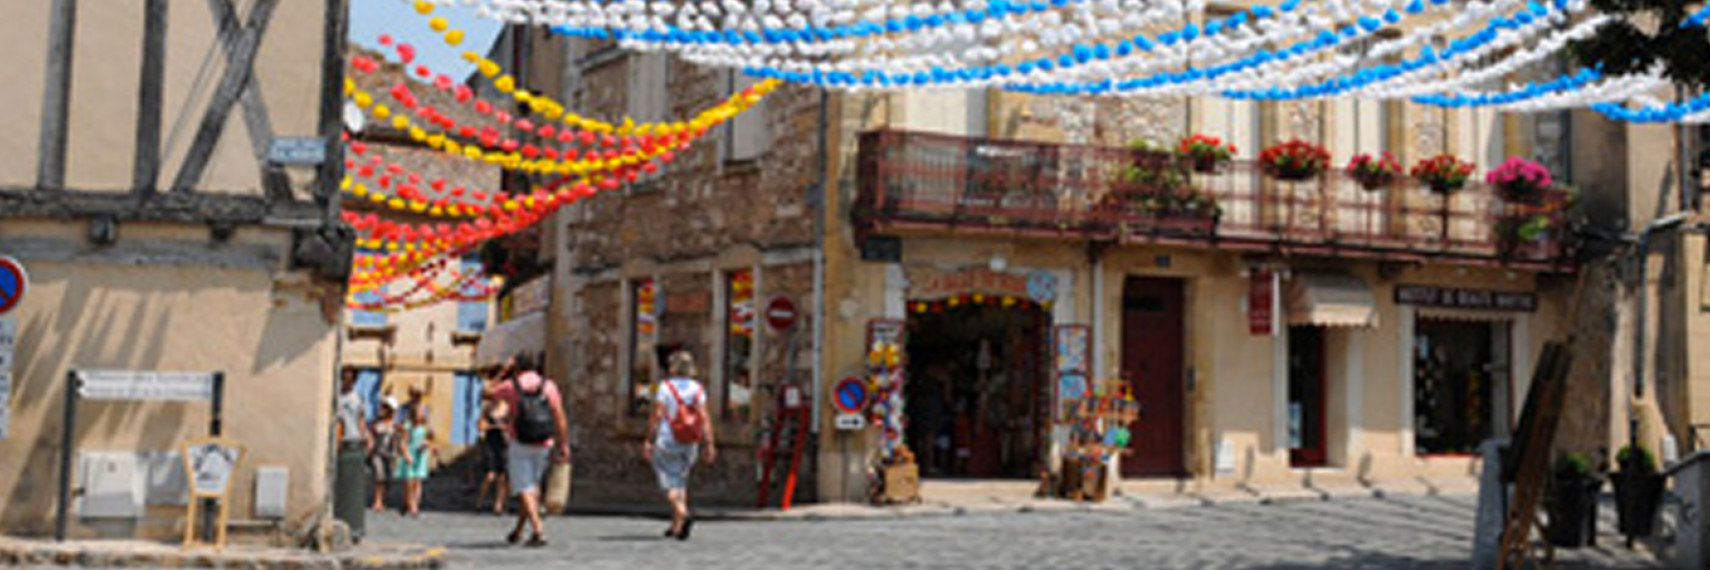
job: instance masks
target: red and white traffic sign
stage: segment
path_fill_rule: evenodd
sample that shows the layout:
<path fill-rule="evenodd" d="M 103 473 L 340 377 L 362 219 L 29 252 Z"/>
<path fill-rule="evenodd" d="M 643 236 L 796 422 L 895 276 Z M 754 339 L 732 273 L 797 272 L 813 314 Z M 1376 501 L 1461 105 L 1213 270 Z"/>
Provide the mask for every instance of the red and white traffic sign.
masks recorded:
<path fill-rule="evenodd" d="M 23 265 L 13 258 L 6 256 L 0 256 L 0 315 L 4 315 L 19 304 L 28 286 L 28 277 Z"/>
<path fill-rule="evenodd" d="M 786 330 L 795 326 L 798 316 L 796 305 L 789 297 L 780 295 L 772 298 L 768 304 L 765 312 L 766 320 L 771 327 L 778 330 Z"/>

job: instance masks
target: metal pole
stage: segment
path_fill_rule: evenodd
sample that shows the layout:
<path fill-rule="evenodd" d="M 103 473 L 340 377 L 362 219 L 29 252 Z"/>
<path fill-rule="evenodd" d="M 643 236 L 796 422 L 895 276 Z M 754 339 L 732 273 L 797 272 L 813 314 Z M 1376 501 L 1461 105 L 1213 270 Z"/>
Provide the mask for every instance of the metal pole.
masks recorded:
<path fill-rule="evenodd" d="M 55 530 L 55 540 L 63 542 L 67 537 L 69 505 L 71 497 L 71 480 L 72 458 L 74 453 L 76 402 L 80 388 L 77 373 L 68 370 L 64 398 L 61 453 L 59 469 L 59 497 Z"/>
<path fill-rule="evenodd" d="M 829 92 L 821 87 L 818 115 L 818 160 L 819 180 L 811 200 L 814 205 L 815 224 L 814 273 L 813 279 L 814 297 L 812 377 L 810 381 L 812 386 L 809 434 L 817 436 L 820 432 L 821 414 L 821 385 L 823 380 L 826 322 L 827 317 L 825 287 L 826 276 L 825 249 L 829 242 L 825 238 L 829 191 Z M 813 442 L 816 456 L 819 443 L 816 436 Z"/>
<path fill-rule="evenodd" d="M 209 435 L 213 437 L 222 436 L 223 406 L 225 375 L 223 371 L 213 373 L 211 396 L 211 408 L 209 430 Z"/>

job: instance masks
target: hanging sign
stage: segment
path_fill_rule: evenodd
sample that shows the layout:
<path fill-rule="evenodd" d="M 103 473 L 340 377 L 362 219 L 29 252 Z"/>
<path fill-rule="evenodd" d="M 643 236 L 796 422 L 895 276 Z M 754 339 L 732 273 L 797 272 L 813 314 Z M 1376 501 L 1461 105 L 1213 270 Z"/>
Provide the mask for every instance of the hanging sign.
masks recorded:
<path fill-rule="evenodd" d="M 1394 295 L 1396 304 L 1452 309 L 1533 312 L 1537 307 L 1537 297 L 1535 293 L 1506 292 L 1486 290 L 1463 289 L 1420 285 L 1397 285 Z"/>
<path fill-rule="evenodd" d="M 1276 281 L 1272 272 L 1267 270 L 1254 270 L 1251 275 L 1248 302 L 1249 332 L 1255 336 L 1275 336 L 1275 327 Z"/>
<path fill-rule="evenodd" d="M 6 314 L 18 305 L 28 287 L 28 276 L 22 264 L 12 257 L 0 255 L 0 315 Z"/>

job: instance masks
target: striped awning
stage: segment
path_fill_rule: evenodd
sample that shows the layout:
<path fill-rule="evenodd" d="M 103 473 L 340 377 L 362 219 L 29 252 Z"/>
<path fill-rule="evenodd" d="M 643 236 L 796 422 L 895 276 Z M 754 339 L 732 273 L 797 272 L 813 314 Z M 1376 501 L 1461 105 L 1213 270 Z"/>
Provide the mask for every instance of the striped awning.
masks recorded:
<path fill-rule="evenodd" d="M 1375 328 L 1378 324 L 1375 297 L 1369 285 L 1357 277 L 1347 274 L 1323 272 L 1297 272 L 1287 282 L 1286 316 L 1289 325 L 1354 327 Z"/>

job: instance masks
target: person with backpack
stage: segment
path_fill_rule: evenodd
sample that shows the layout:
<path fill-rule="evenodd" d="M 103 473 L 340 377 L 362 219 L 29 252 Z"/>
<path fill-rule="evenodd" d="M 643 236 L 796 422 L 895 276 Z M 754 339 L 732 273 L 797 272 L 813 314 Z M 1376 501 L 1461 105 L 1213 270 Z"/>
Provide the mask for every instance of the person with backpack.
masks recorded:
<path fill-rule="evenodd" d="M 713 427 L 706 409 L 706 395 L 703 386 L 692 378 L 698 373 L 692 355 L 685 351 L 677 351 L 668 357 L 667 376 L 654 390 L 654 403 L 650 431 L 643 444 L 643 455 L 653 466 L 660 485 L 673 509 L 672 523 L 664 536 L 681 540 L 689 539 L 693 524 L 688 505 L 687 485 L 689 475 L 704 445 L 704 460 L 710 464 L 717 456 Z"/>
<path fill-rule="evenodd" d="M 483 396 L 502 402 L 511 411 L 508 426 L 507 473 L 512 492 L 520 498 L 516 526 L 507 536 L 507 542 L 514 544 L 520 543 L 524 524 L 528 525 L 532 532 L 526 546 L 541 547 L 546 545 L 541 518 L 541 479 L 550 462 L 568 463 L 570 459 L 567 416 L 563 408 L 560 393 L 555 383 L 541 376 L 533 359 L 525 355 L 517 358 L 516 375 L 489 386 Z"/>

